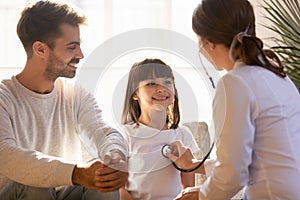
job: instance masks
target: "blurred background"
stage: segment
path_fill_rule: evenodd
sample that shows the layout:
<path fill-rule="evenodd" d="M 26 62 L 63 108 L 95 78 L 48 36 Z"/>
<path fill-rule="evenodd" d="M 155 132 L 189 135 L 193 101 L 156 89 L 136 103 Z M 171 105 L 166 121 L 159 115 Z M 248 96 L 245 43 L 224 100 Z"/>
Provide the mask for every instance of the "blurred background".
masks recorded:
<path fill-rule="evenodd" d="M 213 90 L 210 85 L 204 77 L 204 73 L 197 70 L 198 67 L 206 67 L 207 71 L 214 79 L 215 84 L 222 75 L 227 72 L 222 71 L 217 73 L 205 59 L 204 66 L 200 63 L 192 63 L 183 56 L 161 49 L 150 49 L 143 48 L 124 53 L 104 66 L 101 66 L 101 61 L 94 60 L 91 62 L 87 62 L 94 50 L 110 39 L 118 36 L 130 31 L 147 28 L 166 30 L 181 35 L 187 40 L 192 41 L 197 45 L 197 40 L 196 36 L 192 30 L 191 20 L 193 11 L 201 0 L 191 0 L 187 1 L 179 0 L 70 0 L 71 3 L 83 10 L 88 17 L 88 26 L 81 27 L 82 49 L 85 57 L 78 66 L 84 65 L 85 69 L 93 73 L 100 70 L 101 72 L 97 82 L 90 82 L 89 75 L 82 73 L 79 81 L 89 83 L 85 85 L 94 85 L 92 91 L 95 95 L 103 111 L 105 119 L 114 125 L 119 123 L 124 98 L 128 72 L 134 62 L 143 60 L 146 58 L 159 58 L 171 66 L 174 70 L 181 105 L 182 115 L 182 123 L 194 121 L 203 121 L 210 125 L 212 112 L 211 107 L 213 94 Z M 24 66 L 26 59 L 26 55 L 16 33 L 16 27 L 20 13 L 25 6 L 30 1 L 22 0 L 0 0 L 0 79 L 9 78 L 21 71 Z M 250 1 L 254 6 L 257 18 L 257 35 L 268 43 L 267 39 L 274 34 L 262 25 L 266 23 L 263 9 L 259 6 L 261 2 L 257 0 Z M 191 49 L 191 54 L 197 54 Z M 92 62 L 94 66 L 89 66 Z"/>

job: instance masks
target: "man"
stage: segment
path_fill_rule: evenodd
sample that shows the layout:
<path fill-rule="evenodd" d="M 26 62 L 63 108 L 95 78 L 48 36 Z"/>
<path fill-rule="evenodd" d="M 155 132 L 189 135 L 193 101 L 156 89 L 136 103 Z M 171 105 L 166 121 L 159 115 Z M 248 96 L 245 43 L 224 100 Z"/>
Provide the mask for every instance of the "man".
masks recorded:
<path fill-rule="evenodd" d="M 27 54 L 27 61 L 22 72 L 8 80 L 3 80 L 0 86 L 0 199 L 118 199 L 118 189 L 126 183 L 128 175 L 124 170 L 126 166 L 126 148 L 122 137 L 120 133 L 106 125 L 102 118 L 102 114 L 93 96 L 81 88 L 73 86 L 59 77 L 74 78 L 77 69 L 76 65 L 83 56 L 80 46 L 80 33 L 79 26 L 85 23 L 86 18 L 67 5 L 46 1 L 40 1 L 25 8 L 17 25 L 17 32 Z M 81 142 L 88 150 L 91 156 L 98 159 L 86 165 L 82 164 Z"/>

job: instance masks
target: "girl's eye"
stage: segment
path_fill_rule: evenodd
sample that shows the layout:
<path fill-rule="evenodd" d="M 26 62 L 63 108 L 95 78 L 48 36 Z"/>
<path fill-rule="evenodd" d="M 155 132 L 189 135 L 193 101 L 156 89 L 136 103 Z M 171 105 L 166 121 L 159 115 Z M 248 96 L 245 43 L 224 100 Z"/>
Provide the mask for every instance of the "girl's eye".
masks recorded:
<path fill-rule="evenodd" d="M 154 82 L 150 82 L 145 85 L 149 86 L 155 86 L 157 84 Z"/>
<path fill-rule="evenodd" d="M 172 81 L 168 80 L 166 80 L 165 83 L 167 85 L 172 85 L 173 84 Z"/>

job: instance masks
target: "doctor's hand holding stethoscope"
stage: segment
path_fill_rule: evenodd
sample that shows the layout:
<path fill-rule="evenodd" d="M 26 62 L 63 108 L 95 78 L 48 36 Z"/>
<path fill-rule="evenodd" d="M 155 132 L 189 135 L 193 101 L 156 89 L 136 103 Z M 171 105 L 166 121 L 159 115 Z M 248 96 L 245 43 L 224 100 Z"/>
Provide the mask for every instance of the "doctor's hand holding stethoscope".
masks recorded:
<path fill-rule="evenodd" d="M 201 160 L 196 159 L 190 148 L 183 146 L 184 145 L 180 141 L 176 141 L 172 143 L 164 146 L 163 149 L 163 154 L 164 156 L 169 158 L 173 163 L 174 167 L 181 171 L 185 171 L 188 172 L 192 171 L 196 173 L 200 173 L 205 174 L 205 169 L 203 164 L 206 159 L 206 158 L 201 161 Z M 199 197 L 198 196 L 199 188 L 197 187 L 188 187 L 180 194 L 173 200 L 190 200 L 194 199 Z"/>
<path fill-rule="evenodd" d="M 196 173 L 200 173 L 205 174 L 205 171 L 203 163 L 205 159 L 201 160 L 196 159 L 190 148 L 183 146 L 182 142 L 180 141 L 176 141 L 172 143 L 164 146 L 163 151 L 164 156 L 169 158 L 172 161 L 174 166 L 179 170 L 183 172 L 190 172 L 192 171 Z"/>

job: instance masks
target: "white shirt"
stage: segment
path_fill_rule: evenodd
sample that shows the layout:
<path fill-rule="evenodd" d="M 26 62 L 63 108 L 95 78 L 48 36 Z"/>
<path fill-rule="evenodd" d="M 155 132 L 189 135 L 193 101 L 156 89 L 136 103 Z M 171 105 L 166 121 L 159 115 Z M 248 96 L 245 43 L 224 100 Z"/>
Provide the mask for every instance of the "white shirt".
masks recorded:
<path fill-rule="evenodd" d="M 170 200 L 177 196 L 177 194 L 181 192 L 181 183 L 180 172 L 174 168 L 169 159 L 163 157 L 161 150 L 164 145 L 179 140 L 186 146 L 190 147 L 193 152 L 195 152 L 199 149 L 190 131 L 186 128 L 181 127 L 176 129 L 160 130 L 149 127 L 142 124 L 138 127 L 134 128 L 136 124 L 123 126 L 127 135 L 129 147 L 129 157 L 128 162 L 129 172 L 128 185 L 126 188 L 134 199 L 145 200 Z"/>
<path fill-rule="evenodd" d="M 229 199 L 244 186 L 247 185 L 246 195 L 248 199 L 300 199 L 300 190 L 298 185 L 300 180 L 300 96 L 296 88 L 289 78 L 281 78 L 272 72 L 261 67 L 255 66 L 245 66 L 241 63 L 237 63 L 234 69 L 224 76 L 222 78 L 218 84 L 214 101 L 214 119 L 216 134 L 216 160 L 210 175 L 200 189 L 199 195 L 199 199 Z"/>

